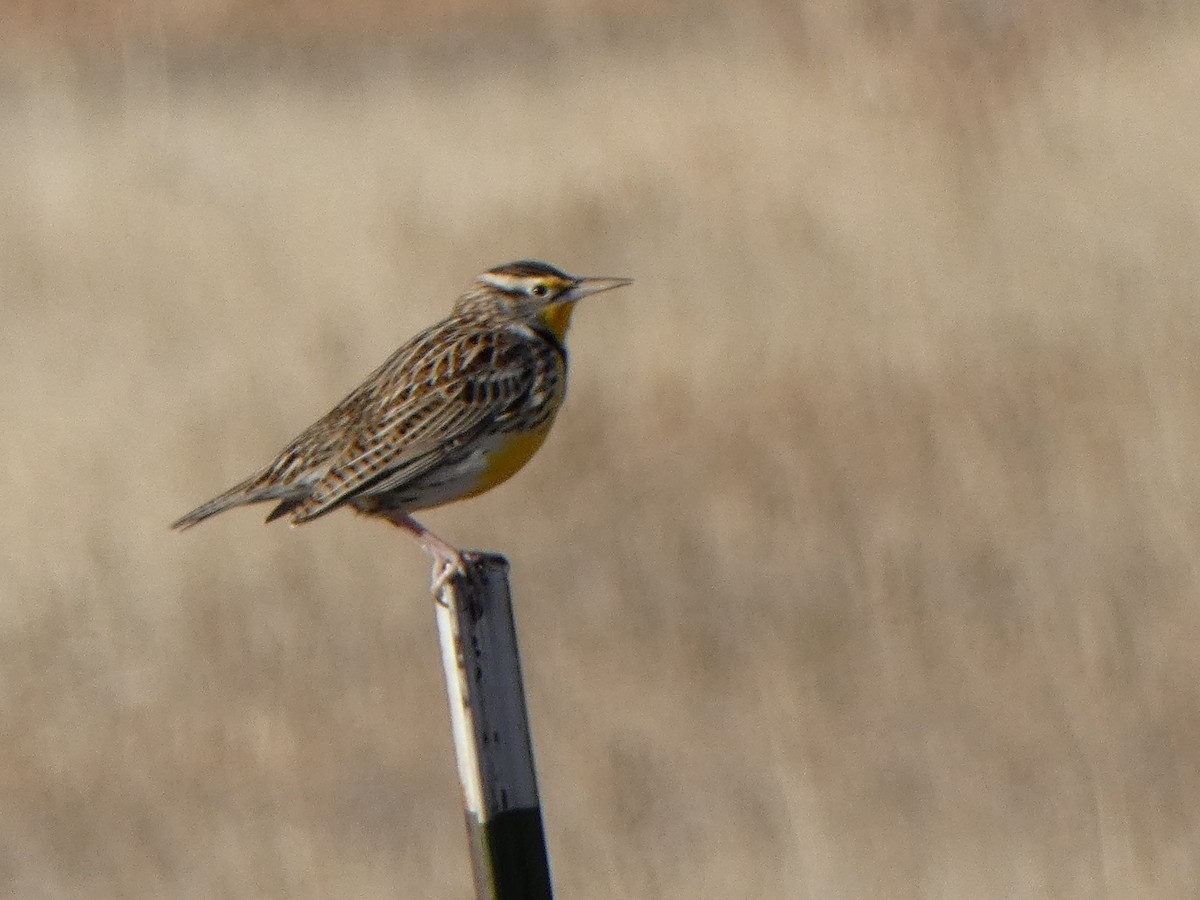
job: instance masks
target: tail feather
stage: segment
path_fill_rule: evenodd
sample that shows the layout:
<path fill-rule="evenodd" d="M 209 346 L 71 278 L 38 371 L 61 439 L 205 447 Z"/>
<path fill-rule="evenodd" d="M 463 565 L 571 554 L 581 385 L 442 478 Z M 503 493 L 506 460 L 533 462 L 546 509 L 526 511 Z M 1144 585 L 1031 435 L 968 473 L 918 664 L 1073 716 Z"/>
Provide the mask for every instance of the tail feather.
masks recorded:
<path fill-rule="evenodd" d="M 269 523 L 277 519 L 290 513 L 303 502 L 303 497 L 292 497 L 283 500 L 273 509 L 265 519 L 265 523 Z"/>
<path fill-rule="evenodd" d="M 279 486 L 263 487 L 261 483 L 262 473 L 257 473 L 191 511 L 170 525 L 172 529 L 183 530 L 191 527 L 210 517 L 233 507 L 281 498 L 292 491 L 281 490 Z M 280 507 L 288 505 L 286 499 Z M 277 516 L 273 513 L 268 521 Z"/>

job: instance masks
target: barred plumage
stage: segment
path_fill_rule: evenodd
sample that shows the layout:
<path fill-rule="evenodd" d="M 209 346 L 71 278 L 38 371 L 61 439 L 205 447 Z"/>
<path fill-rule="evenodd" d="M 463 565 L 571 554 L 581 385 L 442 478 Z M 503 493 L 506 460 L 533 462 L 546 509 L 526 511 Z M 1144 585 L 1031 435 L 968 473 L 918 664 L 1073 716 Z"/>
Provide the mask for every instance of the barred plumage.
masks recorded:
<path fill-rule="evenodd" d="M 290 515 L 293 524 L 301 524 L 345 505 L 385 518 L 413 533 L 444 567 L 442 579 L 463 565 L 457 551 L 411 518 L 407 513 L 479 494 L 512 476 L 540 446 L 566 394 L 567 358 L 563 342 L 574 304 L 585 296 L 630 283 L 626 278 L 575 278 L 541 262 L 518 261 L 482 273 L 456 303 L 450 316 L 409 340 L 341 402 L 287 445 L 274 461 L 244 481 L 179 519 L 172 527 L 183 529 L 234 506 L 278 500 L 267 521 Z"/>

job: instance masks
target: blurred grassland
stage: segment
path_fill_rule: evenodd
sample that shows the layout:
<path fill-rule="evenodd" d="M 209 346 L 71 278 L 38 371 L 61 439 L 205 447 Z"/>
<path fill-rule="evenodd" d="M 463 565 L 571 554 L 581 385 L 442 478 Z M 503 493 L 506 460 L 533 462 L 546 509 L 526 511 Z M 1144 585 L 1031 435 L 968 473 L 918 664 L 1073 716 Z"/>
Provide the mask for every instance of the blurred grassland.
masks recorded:
<path fill-rule="evenodd" d="M 470 880 L 424 559 L 405 537 L 345 513 L 295 531 L 258 524 L 266 509 L 234 512 L 180 537 L 165 524 L 264 461 L 419 327 L 440 316 L 474 273 L 508 259 L 533 255 L 580 273 L 634 276 L 637 285 L 581 307 L 572 336 L 572 395 L 546 448 L 519 478 L 491 495 L 423 517 L 451 539 L 511 557 L 555 881 L 563 897 L 597 897 L 1189 897 L 1200 879 L 1200 416 L 1200 255 L 1200 30 L 1182 5 L 1010 4 L 707 5 L 520 4 L 500 8 L 351 5 L 335 20 L 306 5 L 168 5 L 156 20 L 135 5 L 60 6 L 16 7 L 0 59 L 0 453 L 7 470 L 0 547 L 0 887 L 15 897 L 464 897 Z"/>

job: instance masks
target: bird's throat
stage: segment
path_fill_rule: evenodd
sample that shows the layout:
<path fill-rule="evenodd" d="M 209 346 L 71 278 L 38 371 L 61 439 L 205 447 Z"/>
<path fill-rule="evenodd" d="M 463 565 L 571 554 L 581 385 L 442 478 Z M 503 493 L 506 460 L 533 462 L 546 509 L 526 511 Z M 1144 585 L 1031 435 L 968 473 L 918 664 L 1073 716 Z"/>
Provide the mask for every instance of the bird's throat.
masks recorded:
<path fill-rule="evenodd" d="M 561 342 L 565 340 L 565 335 L 568 330 L 575 303 L 556 303 L 548 306 L 540 312 L 538 318 Z"/>

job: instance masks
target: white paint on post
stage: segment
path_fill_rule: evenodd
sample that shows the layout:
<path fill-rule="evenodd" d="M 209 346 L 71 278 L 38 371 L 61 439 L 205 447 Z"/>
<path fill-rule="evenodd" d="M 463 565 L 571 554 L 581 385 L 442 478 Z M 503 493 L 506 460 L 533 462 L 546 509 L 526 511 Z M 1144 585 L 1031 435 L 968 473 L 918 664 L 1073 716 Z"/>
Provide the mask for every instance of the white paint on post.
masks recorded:
<path fill-rule="evenodd" d="M 460 780 L 462 786 L 467 814 L 478 821 L 483 819 L 483 806 L 479 764 L 476 752 L 477 741 L 475 735 L 474 721 L 469 711 L 470 692 L 465 665 L 459 663 L 459 629 L 454 607 L 456 601 L 454 588 L 448 584 L 441 592 L 438 598 L 436 614 L 451 717 L 452 731 Z"/>

